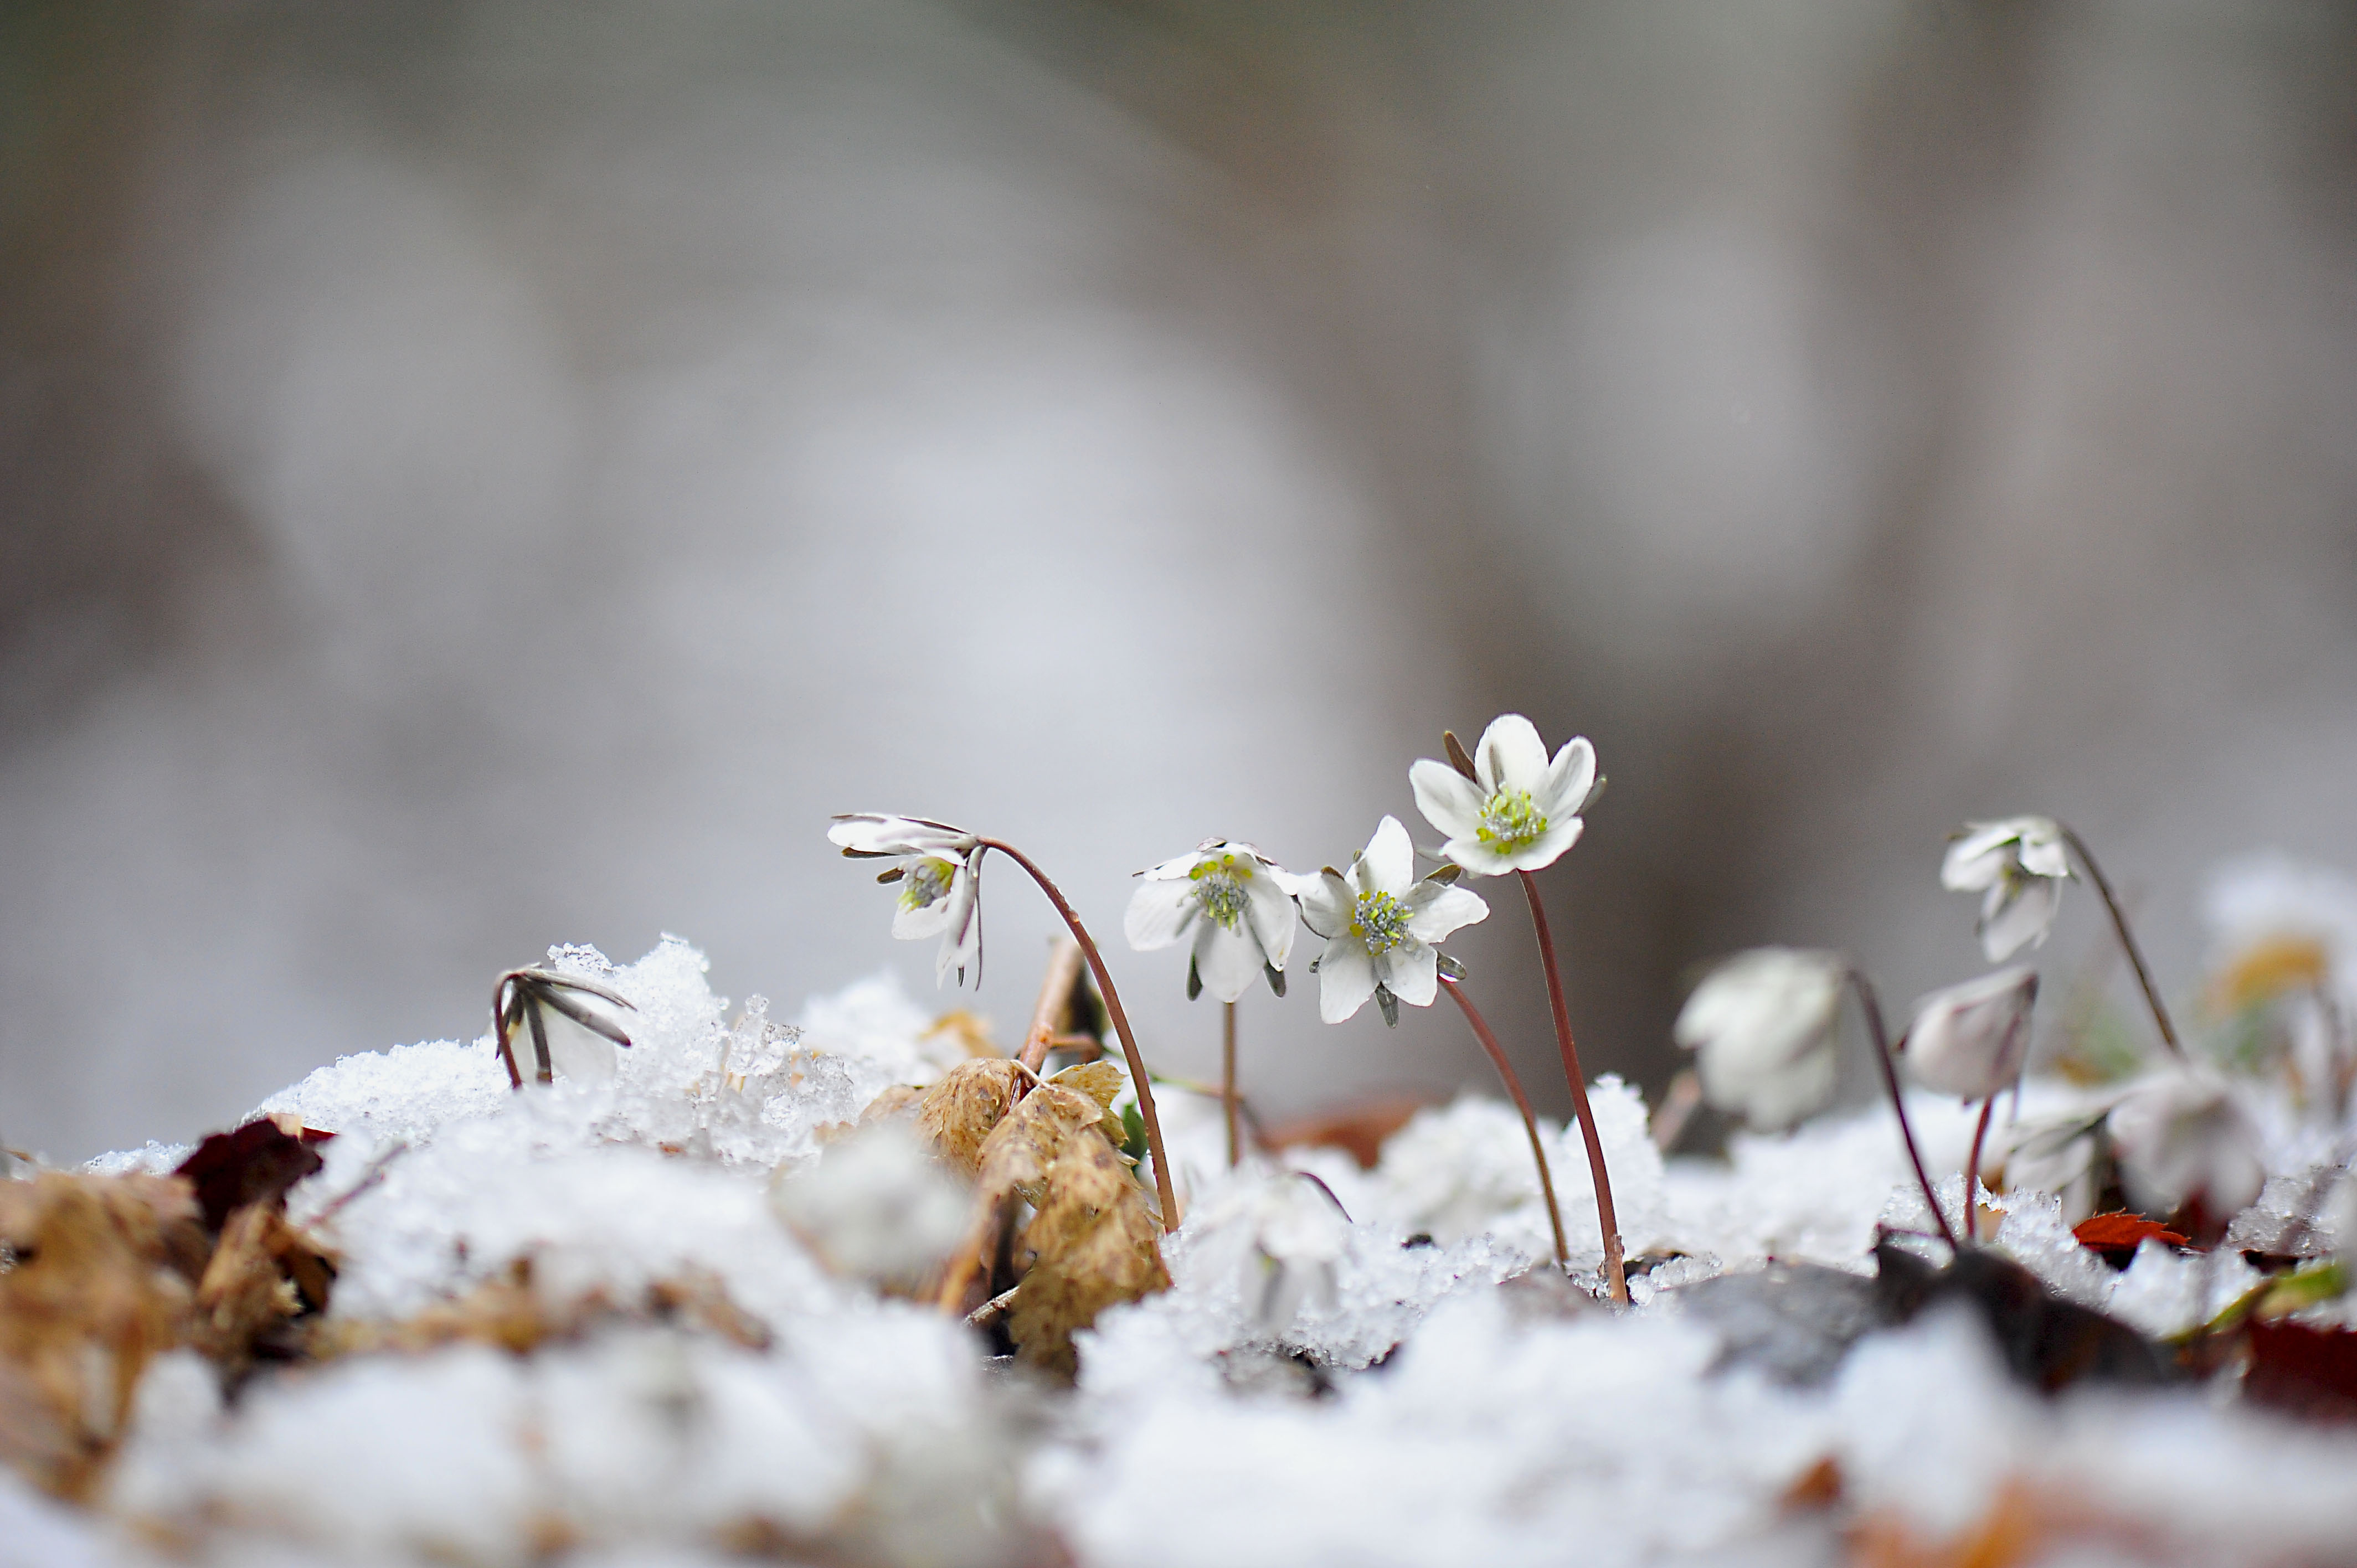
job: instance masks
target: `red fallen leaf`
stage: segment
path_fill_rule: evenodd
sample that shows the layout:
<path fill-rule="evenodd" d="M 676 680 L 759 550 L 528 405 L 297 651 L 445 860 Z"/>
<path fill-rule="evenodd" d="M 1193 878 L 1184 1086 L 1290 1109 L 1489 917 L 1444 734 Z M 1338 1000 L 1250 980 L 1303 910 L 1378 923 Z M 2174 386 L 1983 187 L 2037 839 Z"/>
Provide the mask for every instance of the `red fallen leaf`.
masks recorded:
<path fill-rule="evenodd" d="M 1399 1094 L 1366 1100 L 1324 1113 L 1317 1113 L 1266 1126 L 1260 1134 L 1265 1147 L 1275 1149 L 1307 1145 L 1340 1148 L 1350 1154 L 1361 1168 L 1371 1169 L 1379 1162 L 1383 1144 L 1418 1112 L 1435 1102 L 1427 1096 Z"/>
<path fill-rule="evenodd" d="M 2103 1255 L 2114 1267 L 2125 1267 L 2141 1241 L 2148 1238 L 2171 1247 L 2189 1246 L 2188 1237 L 2146 1217 L 2124 1210 L 2095 1215 L 2081 1222 L 2072 1232 L 2082 1246 Z"/>
<path fill-rule="evenodd" d="M 259 1118 L 231 1132 L 208 1135 L 174 1173 L 193 1184 L 207 1230 L 219 1233 L 233 1211 L 253 1202 L 279 1203 L 294 1183 L 321 1169 L 325 1162 L 311 1145 L 334 1137 L 335 1133 L 309 1128 L 289 1116 Z"/>
<path fill-rule="evenodd" d="M 2244 1395 L 2254 1402 L 2316 1419 L 2341 1422 L 2357 1421 L 2357 1331 L 2313 1327 L 2295 1322 L 2255 1320 L 2247 1326 L 2252 1359 L 2244 1382 Z"/>

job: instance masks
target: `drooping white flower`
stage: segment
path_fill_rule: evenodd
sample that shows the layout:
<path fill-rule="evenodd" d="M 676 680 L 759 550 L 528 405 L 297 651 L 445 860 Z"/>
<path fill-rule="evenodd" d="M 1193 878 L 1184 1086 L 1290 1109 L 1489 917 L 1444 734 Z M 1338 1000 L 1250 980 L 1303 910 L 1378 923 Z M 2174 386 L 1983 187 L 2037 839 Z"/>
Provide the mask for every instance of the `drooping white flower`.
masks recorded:
<path fill-rule="evenodd" d="M 1475 776 L 1470 779 L 1450 764 L 1425 757 L 1412 765 L 1410 778 L 1419 811 L 1448 839 L 1443 852 L 1448 859 L 1479 875 L 1491 875 L 1545 867 L 1576 843 L 1585 827 L 1579 813 L 1596 783 L 1596 758 L 1586 737 L 1574 737 L 1549 757 L 1536 728 L 1524 716 L 1509 713 L 1488 725 L 1471 758 Z"/>
<path fill-rule="evenodd" d="M 1388 1022 L 1397 1001 L 1428 1006 L 1437 995 L 1438 943 L 1456 929 L 1487 918 L 1488 906 L 1477 894 L 1455 886 L 1455 867 L 1419 880 L 1414 876 L 1414 851 L 1405 828 L 1388 814 L 1345 874 L 1326 867 L 1316 879 L 1299 878 L 1299 900 L 1304 920 L 1327 943 L 1315 967 L 1320 978 L 1320 1017 L 1329 1025 L 1352 1017 L 1371 997 L 1394 999 L 1383 1004 Z"/>
<path fill-rule="evenodd" d="M 503 972 L 496 982 L 492 1008 L 493 1041 L 518 1088 L 528 1079 L 546 1083 L 560 1076 L 576 1080 L 608 1081 L 618 1075 L 617 1049 L 632 1044 L 621 1023 L 619 1012 L 636 1010 L 629 999 L 597 981 L 537 965 Z"/>
<path fill-rule="evenodd" d="M 2000 963 L 2025 945 L 2042 945 L 2059 911 L 2062 884 L 2072 875 L 2062 828 L 2050 818 L 2023 815 L 1997 822 L 1971 823 L 1951 844 L 1943 862 L 1942 882 L 1950 890 L 1983 892 L 1984 896 L 1977 929 L 1986 959 Z"/>
<path fill-rule="evenodd" d="M 1768 1130 L 1790 1127 L 1826 1104 L 1835 1090 L 1837 1065 L 1835 1032 L 1846 965 L 1838 954 L 1769 946 L 1738 953 L 1721 963 L 1696 987 L 1680 1013 L 1673 1032 L 1677 1043 L 1698 1053 L 1698 1070 L 1709 1103 Z"/>
<path fill-rule="evenodd" d="M 1211 1276 L 1232 1278 L 1246 1313 L 1264 1334 L 1275 1337 L 1289 1328 L 1305 1305 L 1331 1307 L 1336 1301 L 1339 1265 L 1347 1249 L 1351 1225 L 1327 1190 L 1301 1173 L 1283 1172 L 1232 1180 L 1189 1218 L 1186 1230 L 1188 1252 Z"/>
<path fill-rule="evenodd" d="M 891 934 L 901 940 L 942 938 L 936 962 L 937 984 L 954 970 L 962 983 L 970 964 L 978 970 L 981 942 L 978 882 L 973 864 L 978 835 L 935 822 L 888 814 L 859 813 L 837 816 L 827 835 L 849 857 L 890 858 L 896 863 L 877 876 L 880 883 L 899 885 Z"/>
<path fill-rule="evenodd" d="M 1172 945 L 1193 929 L 1189 995 L 1206 990 L 1220 1002 L 1235 1003 L 1264 972 L 1277 993 L 1283 993 L 1283 972 L 1294 940 L 1298 915 L 1291 894 L 1300 882 L 1249 843 L 1208 839 L 1195 850 L 1137 874 L 1143 879 L 1125 911 L 1125 932 L 1132 948 L 1150 951 Z"/>
<path fill-rule="evenodd" d="M 1933 993 L 1921 1000 L 1901 1047 L 1916 1079 L 1929 1088 L 1968 1100 L 1986 1099 L 2017 1080 L 2024 1066 L 2030 1042 L 2030 1020 L 2040 982 L 2035 969 L 2017 965 Z"/>
<path fill-rule="evenodd" d="M 2109 1129 L 2131 1192 L 2145 1206 L 2170 1208 L 2199 1195 L 2214 1216 L 2224 1219 L 2247 1207 L 2259 1194 L 2266 1178 L 2261 1132 L 2226 1082 L 2199 1069 L 2172 1069 L 2154 1076 L 2125 1095 L 2110 1114 Z"/>

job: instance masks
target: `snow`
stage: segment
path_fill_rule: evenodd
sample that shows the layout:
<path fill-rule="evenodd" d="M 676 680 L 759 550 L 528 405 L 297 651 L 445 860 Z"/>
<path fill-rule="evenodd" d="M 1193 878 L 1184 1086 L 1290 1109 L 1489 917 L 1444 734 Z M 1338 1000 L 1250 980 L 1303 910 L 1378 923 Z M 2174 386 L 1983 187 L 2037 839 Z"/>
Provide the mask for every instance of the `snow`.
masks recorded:
<path fill-rule="evenodd" d="M 1054 1390 L 991 1359 L 987 1339 L 903 1289 L 959 1240 L 963 1199 L 889 1122 L 852 1130 L 880 1089 L 934 1079 L 964 1052 L 887 978 L 812 1002 L 791 1026 L 713 993 L 701 954 L 673 937 L 631 965 L 565 947 L 551 961 L 631 1000 L 611 1078 L 511 1091 L 488 1037 L 346 1057 L 265 1103 L 337 1134 L 289 1211 L 341 1252 L 330 1323 L 385 1326 L 515 1281 L 561 1330 L 528 1355 L 463 1341 L 263 1372 L 226 1400 L 209 1364 L 178 1350 L 151 1365 L 99 1513 L 38 1499 L 0 1468 L 0 1563 L 144 1564 L 159 1543 L 194 1563 L 709 1564 L 758 1554 L 976 1567 L 1066 1552 L 1081 1565 L 1825 1563 L 1860 1537 L 1952 1545 L 2012 1519 L 2093 1560 L 2339 1561 L 2357 1534 L 2357 1439 L 2237 1405 L 2230 1383 L 2128 1393 L 2083 1386 L 2049 1400 L 2009 1381 L 1979 1319 L 1946 1306 L 1894 1330 L 1873 1316 L 1870 1255 L 1878 1225 L 1931 1226 L 1888 1107 L 1828 1116 L 1787 1134 L 1735 1137 L 1724 1160 L 1660 1158 L 1638 1092 L 1609 1076 L 1591 1090 L 1634 1276 L 1631 1311 L 1600 1304 L 1601 1241 L 1578 1129 L 1542 1124 L 1571 1251 L 1572 1282 L 1557 1277 L 1523 1125 L 1509 1107 L 1473 1096 L 1418 1114 L 1364 1171 L 1330 1149 L 1226 1165 L 1218 1102 L 1171 1086 L 1160 1091 L 1189 1221 L 1164 1248 L 1174 1288 L 1105 1314 L 1082 1337 L 1078 1386 Z M 2183 1333 L 2258 1282 L 2237 1253 L 2190 1257 L 2148 1241 L 2119 1273 L 2075 1243 L 2058 1197 L 2023 1188 L 1980 1196 L 1996 1245 L 2064 1296 L 2158 1336 Z M 1908 1102 L 1945 1211 L 1959 1214 L 1970 1112 L 1921 1093 Z M 2308 1188 L 2312 1131 L 2275 1145 L 2278 1179 L 2247 1224 L 2280 1223 Z M 2074 1114 L 2090 1092 L 2033 1084 L 2018 1111 L 2024 1125 Z M 739 1314 L 737 1332 L 651 1304 L 688 1285 Z M 92 1169 L 167 1170 L 179 1152 L 150 1144 Z"/>

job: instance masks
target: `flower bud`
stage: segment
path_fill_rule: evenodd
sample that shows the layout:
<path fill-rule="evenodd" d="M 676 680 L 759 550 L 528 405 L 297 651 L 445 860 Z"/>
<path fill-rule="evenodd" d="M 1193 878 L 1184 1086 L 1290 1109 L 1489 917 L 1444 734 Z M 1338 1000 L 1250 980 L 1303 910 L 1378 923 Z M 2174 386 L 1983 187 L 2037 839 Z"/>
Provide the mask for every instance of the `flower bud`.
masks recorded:
<path fill-rule="evenodd" d="M 1921 1002 L 1902 1047 L 1914 1078 L 1927 1087 L 1968 1100 L 1989 1099 L 2017 1079 L 2023 1069 L 2030 1041 L 2031 1015 L 2038 990 L 2038 974 L 2029 966 L 2014 966 L 1933 993 Z"/>
<path fill-rule="evenodd" d="M 1713 1106 L 1770 1129 L 1791 1126 L 1824 1106 L 1832 1097 L 1835 1077 L 1835 1031 L 1846 967 L 1836 954 L 1770 946 L 1739 953 L 1722 963 L 1697 987 L 1682 1010 L 1673 1032 L 1679 1044 L 1698 1052 L 1698 1067 L 1706 1096 Z"/>

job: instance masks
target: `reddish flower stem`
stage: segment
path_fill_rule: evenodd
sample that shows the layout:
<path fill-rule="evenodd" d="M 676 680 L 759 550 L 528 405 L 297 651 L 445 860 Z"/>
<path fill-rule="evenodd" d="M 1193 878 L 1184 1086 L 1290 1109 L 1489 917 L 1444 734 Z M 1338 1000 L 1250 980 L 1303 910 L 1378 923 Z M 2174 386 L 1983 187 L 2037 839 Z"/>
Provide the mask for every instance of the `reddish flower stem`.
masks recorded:
<path fill-rule="evenodd" d="M 1990 1125 L 1996 1096 L 1992 1094 L 1985 1102 L 1975 1128 L 1965 1174 L 1964 1187 L 1964 1240 L 1968 1242 L 1976 1240 L 1977 1213 L 1976 1197 L 1985 1140 Z"/>
<path fill-rule="evenodd" d="M 1874 990 L 1863 973 L 1852 966 L 1844 972 L 1860 1004 L 1875 1054 L 1896 1114 L 1905 1148 L 1933 1219 L 1952 1251 L 1961 1251 L 1957 1239 L 1943 1210 L 1921 1155 L 1904 1105 L 1889 1037 Z"/>
<path fill-rule="evenodd" d="M 1147 1071 L 1111 976 L 1094 941 L 1060 890 L 1032 860 L 1005 842 L 979 837 L 974 875 L 979 875 L 979 853 L 996 849 L 1028 873 L 1067 925 L 1089 965 L 1124 1051 L 1144 1122 L 1154 1169 L 1163 1229 L 1167 1232 L 1178 1227 L 1180 1213 Z"/>
<path fill-rule="evenodd" d="M 2079 860 L 2105 905 L 2122 947 L 2131 965 L 2165 1045 L 2172 1054 L 2182 1059 L 2185 1055 L 2170 1017 L 2161 999 L 2121 906 L 2110 884 L 2083 839 L 2068 824 L 2059 824 L 2065 841 Z"/>
<path fill-rule="evenodd" d="M 1442 986 L 1463 1011 L 1475 1036 L 1492 1062 L 1521 1114 L 1533 1152 L 1552 1230 L 1558 1266 L 1569 1269 L 1566 1240 L 1540 1129 L 1523 1086 L 1488 1024 L 1458 983 L 1444 979 Z"/>
<path fill-rule="evenodd" d="M 1530 908 L 1543 964 L 1559 1048 L 1591 1169 L 1603 1243 L 1606 1279 L 1613 1301 L 1623 1305 L 1630 1302 L 1622 1250 L 1607 1167 L 1569 1022 L 1566 1004 L 1549 926 L 1534 877 L 1527 871 L 1517 871 Z"/>

